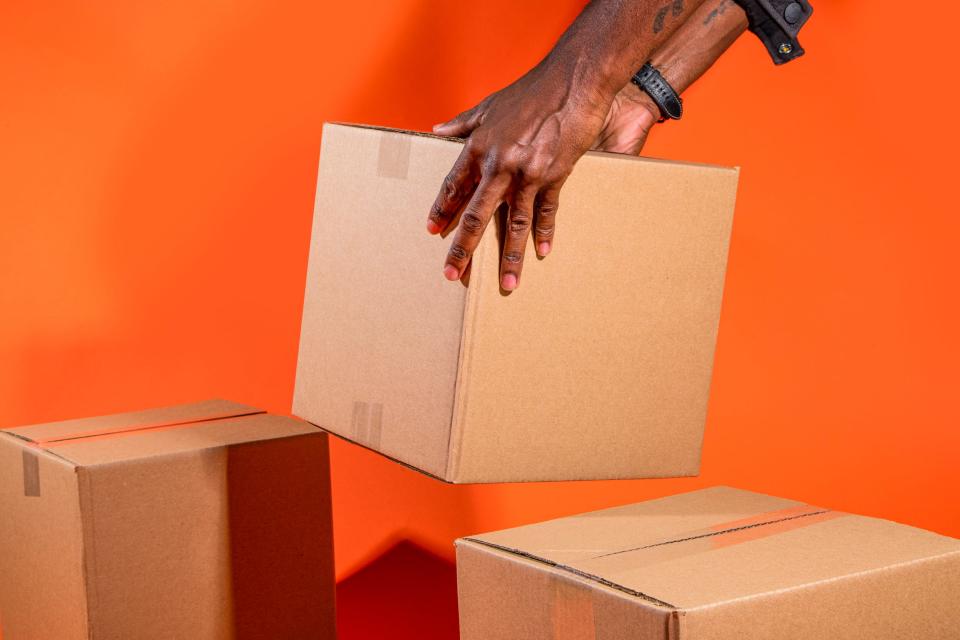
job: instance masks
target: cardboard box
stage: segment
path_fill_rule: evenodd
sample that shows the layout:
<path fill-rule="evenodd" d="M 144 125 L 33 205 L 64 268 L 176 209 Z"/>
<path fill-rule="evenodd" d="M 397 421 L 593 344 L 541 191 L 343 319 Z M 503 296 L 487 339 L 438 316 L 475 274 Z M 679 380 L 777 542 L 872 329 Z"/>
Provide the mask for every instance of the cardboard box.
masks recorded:
<path fill-rule="evenodd" d="M 474 258 L 469 287 L 445 281 L 441 272 L 450 241 L 427 235 L 426 218 L 443 180 L 463 147 L 461 141 L 382 129 L 328 124 L 324 129 L 293 413 L 323 428 L 449 482 L 533 481 L 697 475 L 738 176 L 738 170 L 597 153 L 582 158 L 562 191 L 555 250 L 542 262 L 529 247 L 520 288 L 507 296 L 499 290 L 497 225 L 492 223 Z"/>
<path fill-rule="evenodd" d="M 0 632 L 2 640 L 151 638 L 205 640 L 236 638 L 334 638 L 334 586 L 327 436 L 309 424 L 226 401 L 211 401 L 155 410 L 7 429 L 0 432 Z"/>
<path fill-rule="evenodd" d="M 876 640 L 956 640 L 960 635 L 960 541 L 883 520 L 842 513 L 745 491 L 720 487 L 458 540 L 457 555 L 461 640 Z"/>

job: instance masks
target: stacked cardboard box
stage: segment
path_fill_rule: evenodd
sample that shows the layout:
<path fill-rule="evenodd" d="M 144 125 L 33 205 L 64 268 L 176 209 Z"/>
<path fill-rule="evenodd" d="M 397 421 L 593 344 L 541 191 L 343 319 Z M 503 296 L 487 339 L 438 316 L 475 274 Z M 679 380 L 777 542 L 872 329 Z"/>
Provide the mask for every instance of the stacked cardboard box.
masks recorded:
<path fill-rule="evenodd" d="M 423 226 L 440 184 L 462 149 L 461 141 L 366 127 L 327 125 L 324 130 L 293 413 L 331 432 L 449 482 L 495 482 L 697 475 L 738 175 L 738 170 L 595 153 L 583 157 L 565 184 L 555 250 L 543 261 L 527 258 L 521 287 L 507 296 L 498 288 L 499 249 L 496 224 L 491 224 L 474 257 L 469 287 L 444 281 L 440 273 L 449 243 L 427 235 Z"/>
<path fill-rule="evenodd" d="M 545 261 L 527 260 L 520 289 L 508 294 L 498 289 L 499 227 L 492 223 L 475 255 L 468 286 L 451 285 L 439 276 L 448 244 L 426 235 L 421 227 L 439 186 L 463 147 L 459 141 L 368 127 L 327 125 L 324 134 L 293 412 L 329 431 L 448 482 L 486 482 L 656 477 L 697 474 L 737 181 L 737 170 L 593 153 L 581 159 L 564 188 L 557 247 Z M 751 493 L 721 488 L 464 539 L 457 543 L 461 628 L 463 640 L 765 640 L 957 638 L 960 616 L 960 542 L 907 527 Z"/>
<path fill-rule="evenodd" d="M 327 125 L 324 134 L 293 411 L 311 424 L 223 401 L 3 430 L 0 435 L 0 630 L 3 640 L 106 638 L 334 638 L 333 567 L 326 435 L 317 426 L 450 483 L 693 476 L 698 470 L 738 173 L 730 169 L 590 153 L 581 160 L 564 187 L 559 243 L 546 261 L 527 259 L 521 288 L 507 295 L 498 287 L 499 225 L 492 224 L 476 252 L 468 285 L 446 283 L 439 274 L 447 244 L 427 235 L 422 224 L 438 187 L 463 146 L 460 141 L 372 127 Z M 916 529 L 744 491 L 719 488 L 462 539 L 457 544 L 461 626 L 463 640 L 680 640 L 947 639 L 960 637 L 960 542 Z"/>
<path fill-rule="evenodd" d="M 325 434 L 306 423 L 230 402 L 212 401 L 161 409 L 7 429 L 0 432 L 0 626 L 3 640 L 65 640 L 121 638 L 185 638 L 204 640 L 228 638 L 334 638 L 333 567 L 327 443 Z"/>
<path fill-rule="evenodd" d="M 462 640 L 749 640 L 900 639 L 949 640 L 960 636 L 960 541 L 910 527 L 734 489 L 715 488 L 463 539 L 457 542 L 458 576 Z"/>

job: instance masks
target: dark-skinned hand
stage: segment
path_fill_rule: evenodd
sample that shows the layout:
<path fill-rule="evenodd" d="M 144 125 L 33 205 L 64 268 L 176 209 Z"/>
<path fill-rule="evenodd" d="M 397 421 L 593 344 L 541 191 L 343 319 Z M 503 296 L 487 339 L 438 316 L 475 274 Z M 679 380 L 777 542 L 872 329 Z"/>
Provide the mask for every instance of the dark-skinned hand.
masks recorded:
<path fill-rule="evenodd" d="M 456 229 L 443 269 L 448 280 L 466 279 L 472 256 L 486 228 L 503 203 L 507 206 L 500 269 L 500 285 L 509 292 L 519 285 L 527 242 L 532 231 L 537 254 L 544 258 L 553 247 L 560 190 L 579 158 L 590 148 L 633 154 L 639 153 L 653 124 L 659 117 L 659 109 L 628 80 L 643 63 L 650 60 L 680 92 L 704 72 L 746 27 L 745 15 L 729 0 L 591 0 L 544 60 L 523 77 L 452 120 L 434 127 L 436 134 L 467 138 L 460 156 L 443 183 L 426 223 L 430 233 L 446 235 Z"/>
<path fill-rule="evenodd" d="M 614 98 L 598 138 L 593 147 L 596 150 L 633 155 L 639 155 L 653 126 L 660 118 L 660 110 L 649 96 L 631 82 L 626 85 Z"/>
<path fill-rule="evenodd" d="M 517 287 L 521 275 L 526 245 L 532 228 L 537 253 L 542 257 L 550 252 L 554 237 L 559 191 L 577 161 L 596 141 L 605 123 L 611 99 L 590 90 L 579 90 L 571 79 L 576 73 L 567 66 L 546 60 L 511 85 L 489 96 L 475 107 L 434 128 L 438 135 L 468 138 L 457 161 L 443 183 L 426 224 L 431 234 L 444 234 L 459 217 L 459 223 L 444 265 L 444 274 L 448 280 L 463 279 L 484 231 L 502 202 L 508 204 L 500 271 L 500 283 L 503 290 L 510 291 Z"/>

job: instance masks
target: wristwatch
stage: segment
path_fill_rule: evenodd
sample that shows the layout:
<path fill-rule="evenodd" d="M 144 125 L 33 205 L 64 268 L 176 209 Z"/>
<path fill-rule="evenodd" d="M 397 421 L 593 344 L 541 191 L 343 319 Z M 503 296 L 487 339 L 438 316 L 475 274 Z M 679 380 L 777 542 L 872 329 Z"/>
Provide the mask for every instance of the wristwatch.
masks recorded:
<path fill-rule="evenodd" d="M 648 62 L 632 77 L 631 81 L 650 96 L 661 112 L 661 122 L 667 119 L 679 120 L 683 114 L 682 101 L 679 95 L 656 68 Z"/>
<path fill-rule="evenodd" d="M 804 51 L 797 38 L 800 31 L 812 14 L 813 8 L 807 0 L 734 0 L 747 14 L 750 31 L 756 35 L 763 43 L 775 64 L 780 65 L 803 55 Z"/>

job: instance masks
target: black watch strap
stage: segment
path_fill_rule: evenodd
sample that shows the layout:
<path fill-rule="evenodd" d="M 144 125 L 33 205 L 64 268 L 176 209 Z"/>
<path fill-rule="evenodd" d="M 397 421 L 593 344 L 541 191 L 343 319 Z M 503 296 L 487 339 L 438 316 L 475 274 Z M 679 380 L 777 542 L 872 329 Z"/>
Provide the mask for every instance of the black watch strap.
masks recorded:
<path fill-rule="evenodd" d="M 814 9 L 807 0 L 734 0 L 747 14 L 750 31 L 756 35 L 763 43 L 775 64 L 780 65 L 803 55 L 804 51 L 797 38 L 800 30 L 811 16 Z"/>
<path fill-rule="evenodd" d="M 678 94 L 654 66 L 647 62 L 632 78 L 632 82 L 649 95 L 652 100 L 656 103 L 661 113 L 662 120 L 668 118 L 677 120 L 681 118 L 683 113 L 682 100 Z"/>

